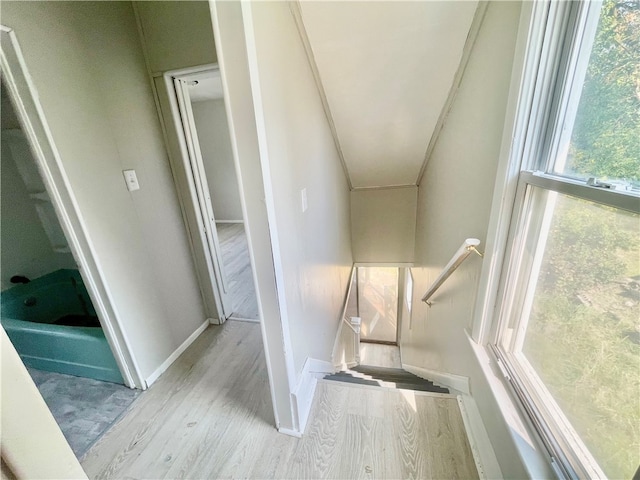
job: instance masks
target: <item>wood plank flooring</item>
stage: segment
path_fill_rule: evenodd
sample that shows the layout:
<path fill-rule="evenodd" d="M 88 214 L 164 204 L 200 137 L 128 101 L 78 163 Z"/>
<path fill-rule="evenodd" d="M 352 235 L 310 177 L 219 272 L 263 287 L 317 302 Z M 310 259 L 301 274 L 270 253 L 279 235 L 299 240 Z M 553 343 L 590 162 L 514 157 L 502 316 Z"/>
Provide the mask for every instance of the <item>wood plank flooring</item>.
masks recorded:
<path fill-rule="evenodd" d="M 223 261 L 234 309 L 232 317 L 242 319 L 259 320 L 259 313 L 254 285 L 247 240 L 243 224 L 231 223 L 217 223 L 216 225 Z"/>
<path fill-rule="evenodd" d="M 90 478 L 363 478 L 478 478 L 455 397 L 319 381 L 305 437 L 299 439 L 280 434 L 275 431 L 259 324 L 229 321 L 223 325 L 209 327 L 148 391 L 143 393 L 116 425 L 86 454 L 81 463 Z"/>

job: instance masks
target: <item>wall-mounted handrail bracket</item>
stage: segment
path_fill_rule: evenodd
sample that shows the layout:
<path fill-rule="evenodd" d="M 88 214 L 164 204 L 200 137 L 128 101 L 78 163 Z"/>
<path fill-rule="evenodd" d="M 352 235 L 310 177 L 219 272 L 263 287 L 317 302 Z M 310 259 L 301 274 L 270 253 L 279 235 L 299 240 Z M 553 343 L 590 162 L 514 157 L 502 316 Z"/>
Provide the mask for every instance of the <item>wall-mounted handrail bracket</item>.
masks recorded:
<path fill-rule="evenodd" d="M 485 256 L 476 248 L 480 244 L 480 240 L 475 238 L 467 238 L 456 252 L 440 274 L 425 294 L 422 299 L 430 308 L 433 304 L 428 301 L 435 292 L 473 251 L 481 257 Z"/>

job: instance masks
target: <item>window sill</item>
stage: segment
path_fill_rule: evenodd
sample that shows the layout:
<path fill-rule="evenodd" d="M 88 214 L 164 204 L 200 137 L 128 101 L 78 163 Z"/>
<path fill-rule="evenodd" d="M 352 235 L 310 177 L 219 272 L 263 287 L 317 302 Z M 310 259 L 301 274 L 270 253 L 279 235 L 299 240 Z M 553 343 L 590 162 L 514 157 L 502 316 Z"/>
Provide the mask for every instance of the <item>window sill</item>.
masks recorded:
<path fill-rule="evenodd" d="M 467 331 L 467 337 L 472 350 L 485 377 L 507 428 L 510 438 L 529 477 L 533 479 L 544 478 L 552 478 L 556 477 L 546 450 L 540 444 L 534 431 L 525 415 L 518 406 L 503 378 L 499 372 L 494 371 L 493 366 L 495 362 L 490 352 L 486 347 L 475 342 Z"/>

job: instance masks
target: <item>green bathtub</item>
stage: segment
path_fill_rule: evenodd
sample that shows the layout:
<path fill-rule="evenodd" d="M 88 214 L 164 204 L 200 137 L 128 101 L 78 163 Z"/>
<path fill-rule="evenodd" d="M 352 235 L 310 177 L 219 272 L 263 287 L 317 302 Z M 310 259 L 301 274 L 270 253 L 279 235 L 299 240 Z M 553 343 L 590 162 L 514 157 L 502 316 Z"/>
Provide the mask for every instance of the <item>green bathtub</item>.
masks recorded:
<path fill-rule="evenodd" d="M 113 355 L 102 330 L 97 321 L 96 314 L 78 270 L 62 269 L 33 280 L 29 283 L 17 285 L 0 293 L 0 321 L 26 366 L 38 369 L 123 384 L 123 380 Z"/>

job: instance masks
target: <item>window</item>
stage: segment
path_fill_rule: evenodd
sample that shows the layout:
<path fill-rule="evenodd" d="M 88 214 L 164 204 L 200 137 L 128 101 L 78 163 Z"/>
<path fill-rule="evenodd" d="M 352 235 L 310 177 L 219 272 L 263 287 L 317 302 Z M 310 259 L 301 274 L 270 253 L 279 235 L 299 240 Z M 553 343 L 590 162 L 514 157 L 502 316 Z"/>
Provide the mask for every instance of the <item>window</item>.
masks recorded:
<path fill-rule="evenodd" d="M 410 268 L 405 269 L 405 301 L 409 317 L 411 319 L 412 313 L 413 284 L 413 276 Z M 411 326 L 411 320 L 410 321 L 410 328 Z"/>
<path fill-rule="evenodd" d="M 522 164 L 511 224 L 509 253 L 503 275 L 498 323 L 494 326 L 492 347 L 505 374 L 545 444 L 559 475 L 569 478 L 633 478 L 640 462 L 640 9 L 638 1 L 606 0 L 599 2 L 551 2 L 535 8 L 545 9 L 544 15 L 533 16 L 546 24 L 536 51 L 538 70 L 524 140 Z"/>

